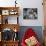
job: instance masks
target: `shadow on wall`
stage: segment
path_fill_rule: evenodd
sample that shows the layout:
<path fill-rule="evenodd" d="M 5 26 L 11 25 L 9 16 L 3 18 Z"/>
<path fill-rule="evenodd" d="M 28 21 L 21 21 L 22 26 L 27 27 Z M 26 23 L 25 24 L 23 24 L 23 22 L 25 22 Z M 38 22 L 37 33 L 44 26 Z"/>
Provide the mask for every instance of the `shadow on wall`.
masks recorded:
<path fill-rule="evenodd" d="M 29 28 L 32 28 L 36 33 L 38 38 L 41 43 L 43 42 L 43 36 L 41 35 L 43 35 L 42 31 L 43 33 L 42 26 L 21 26 L 20 29 L 19 35 L 20 43 L 22 39 L 26 30 Z"/>

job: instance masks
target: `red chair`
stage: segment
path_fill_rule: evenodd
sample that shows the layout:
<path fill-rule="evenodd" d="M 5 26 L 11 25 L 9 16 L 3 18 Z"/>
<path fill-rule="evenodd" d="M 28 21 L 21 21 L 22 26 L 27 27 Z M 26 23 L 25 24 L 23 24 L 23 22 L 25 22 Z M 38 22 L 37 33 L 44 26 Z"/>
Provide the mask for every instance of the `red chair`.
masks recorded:
<path fill-rule="evenodd" d="M 21 46 L 27 46 L 25 42 L 25 39 L 29 39 L 28 38 L 33 36 L 36 37 L 37 40 L 37 35 L 36 34 L 33 30 L 32 28 L 28 28 L 25 33 L 23 38 L 22 39 Z M 41 44 L 39 42 L 39 40 L 35 46 L 41 46 Z"/>

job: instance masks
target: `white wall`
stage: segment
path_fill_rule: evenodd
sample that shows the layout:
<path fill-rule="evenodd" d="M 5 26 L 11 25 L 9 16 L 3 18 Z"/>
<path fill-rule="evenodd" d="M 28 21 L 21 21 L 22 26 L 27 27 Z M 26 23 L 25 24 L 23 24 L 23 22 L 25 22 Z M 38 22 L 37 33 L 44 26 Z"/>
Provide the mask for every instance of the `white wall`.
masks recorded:
<path fill-rule="evenodd" d="M 14 1 L 16 0 L 0 0 L 0 5 L 1 7 L 5 7 L 14 6 L 15 5 Z"/>
<path fill-rule="evenodd" d="M 43 26 L 43 19 L 44 15 L 43 17 L 43 11 L 42 0 L 17 0 L 18 4 L 20 7 L 20 11 L 19 24 L 22 26 Z M 36 20 L 24 20 L 23 17 L 23 8 L 38 8 L 38 19 Z M 10 1 L 6 0 L 0 0 L 0 6 L 4 7 L 5 6 L 14 6 L 15 5 L 14 1 L 16 0 L 8 0 Z"/>
<path fill-rule="evenodd" d="M 26 8 L 38 8 L 38 19 L 36 20 L 24 20 L 22 16 L 23 16 L 23 10 L 21 10 L 20 21 L 20 25 L 25 26 L 43 26 L 43 19 L 44 15 L 43 17 L 43 11 L 42 0 L 23 0 L 25 1 L 22 0 L 17 2 L 21 2 L 20 3 L 22 7 L 21 9 Z"/>

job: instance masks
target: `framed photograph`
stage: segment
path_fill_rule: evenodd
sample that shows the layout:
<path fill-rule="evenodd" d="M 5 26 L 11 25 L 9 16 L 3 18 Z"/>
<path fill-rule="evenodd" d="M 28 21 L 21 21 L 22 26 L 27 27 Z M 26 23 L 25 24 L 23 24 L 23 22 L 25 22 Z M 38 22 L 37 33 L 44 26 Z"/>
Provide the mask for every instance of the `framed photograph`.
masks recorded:
<path fill-rule="evenodd" d="M 2 10 L 2 15 L 9 15 L 9 10 Z"/>
<path fill-rule="evenodd" d="M 3 24 L 17 24 L 18 23 L 17 20 L 17 16 L 3 16 L 3 22 L 2 20 Z"/>
<path fill-rule="evenodd" d="M 2 21 L 3 19 L 2 23 L 4 24 L 8 24 L 8 16 L 3 16 Z"/>
<path fill-rule="evenodd" d="M 9 28 L 5 28 L 4 30 L 3 28 L 2 35 L 2 40 L 5 41 L 12 40 L 12 30 Z"/>
<path fill-rule="evenodd" d="M 9 13 L 11 15 L 16 15 L 17 13 L 17 11 L 15 10 L 10 10 Z"/>
<path fill-rule="evenodd" d="M 8 24 L 17 24 L 18 23 L 17 20 L 17 16 L 11 16 L 9 17 L 8 18 Z"/>
<path fill-rule="evenodd" d="M 23 19 L 38 19 L 38 9 L 36 8 L 23 8 Z"/>

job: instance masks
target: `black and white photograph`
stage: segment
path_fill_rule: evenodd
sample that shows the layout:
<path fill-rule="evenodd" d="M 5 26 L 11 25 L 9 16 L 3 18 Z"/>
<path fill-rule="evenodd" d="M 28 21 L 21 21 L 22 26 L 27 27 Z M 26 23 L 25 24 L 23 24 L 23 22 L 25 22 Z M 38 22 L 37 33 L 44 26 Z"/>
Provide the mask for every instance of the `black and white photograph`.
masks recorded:
<path fill-rule="evenodd" d="M 38 13 L 37 8 L 23 8 L 23 19 L 38 19 Z"/>

